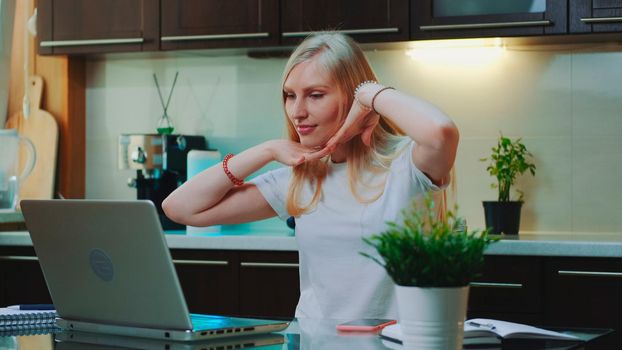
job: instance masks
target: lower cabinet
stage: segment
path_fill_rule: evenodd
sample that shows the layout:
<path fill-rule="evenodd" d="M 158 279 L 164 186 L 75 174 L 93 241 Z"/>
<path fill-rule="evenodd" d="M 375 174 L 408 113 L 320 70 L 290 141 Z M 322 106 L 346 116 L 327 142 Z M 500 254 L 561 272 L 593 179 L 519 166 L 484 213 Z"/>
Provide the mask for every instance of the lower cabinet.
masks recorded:
<path fill-rule="evenodd" d="M 547 257 L 537 256 L 501 256 L 487 255 L 483 274 L 471 284 L 468 312 L 468 318 L 482 317 L 499 319 L 542 326 L 610 328 L 617 331 L 594 346 L 597 349 L 617 349 L 622 342 L 622 258 Z M 290 251 L 252 251 L 185 249 L 171 249 L 171 253 L 190 312 L 270 318 L 293 318 L 299 295 L 298 253 Z M 33 247 L 0 246 L 0 306 L 24 303 L 51 303 L 51 299 Z"/>
<path fill-rule="evenodd" d="M 542 324 L 542 317 L 544 264 L 542 258 L 530 256 L 496 256 L 490 255 L 485 257 L 485 263 L 482 275 L 471 283 L 468 311 L 468 318 L 478 317 L 498 319 L 522 323 L 537 324 Z"/>
<path fill-rule="evenodd" d="M 589 345 L 589 349 L 618 349 L 622 341 L 622 276 L 622 259 L 615 258 L 546 257 L 536 256 L 486 256 L 483 274 L 471 284 L 468 312 L 468 318 L 483 317 L 525 323 L 538 326 L 568 328 L 576 327 L 589 328 L 609 328 L 616 331 L 612 334 Z"/>
<path fill-rule="evenodd" d="M 299 280 L 298 254 L 293 252 L 240 252 L 240 271 L 239 298 L 240 314 L 248 316 L 261 316 L 290 318 L 294 316 L 300 293 Z"/>
<path fill-rule="evenodd" d="M 217 251 L 172 249 L 171 253 L 188 306 L 191 312 L 270 318 L 293 318 L 299 295 L 298 256 L 297 252 L 266 251 Z"/>
<path fill-rule="evenodd" d="M 33 247 L 0 247 L 0 306 L 31 303 L 52 303 L 45 280 L 35 253 Z"/>
<path fill-rule="evenodd" d="M 231 291 L 238 291 L 239 282 L 238 271 L 238 258 L 236 252 L 195 250 L 191 251 L 173 251 L 171 253 L 180 283 L 190 311 L 194 313 L 204 313 L 226 315 L 239 315 L 238 294 Z"/>
<path fill-rule="evenodd" d="M 619 349 L 622 342 L 622 259 L 602 258 L 557 258 L 547 260 L 546 269 L 546 275 L 547 287 L 545 291 L 545 298 L 549 301 L 545 306 L 544 318 L 546 323 L 567 327 L 582 327 L 611 328 L 617 330 L 598 349 Z"/>

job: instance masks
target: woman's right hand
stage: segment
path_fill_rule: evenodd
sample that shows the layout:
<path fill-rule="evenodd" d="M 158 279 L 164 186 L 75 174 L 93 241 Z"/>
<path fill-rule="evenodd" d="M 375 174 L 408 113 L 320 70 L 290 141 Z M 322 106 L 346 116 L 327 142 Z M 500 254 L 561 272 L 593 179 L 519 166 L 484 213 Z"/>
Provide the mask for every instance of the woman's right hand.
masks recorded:
<path fill-rule="evenodd" d="M 272 159 L 288 166 L 295 166 L 301 164 L 306 161 L 312 159 L 317 159 L 323 157 L 322 152 L 326 152 L 323 150 L 319 150 L 308 147 L 294 141 L 283 139 L 267 141 L 265 144 L 268 151 L 271 155 Z"/>

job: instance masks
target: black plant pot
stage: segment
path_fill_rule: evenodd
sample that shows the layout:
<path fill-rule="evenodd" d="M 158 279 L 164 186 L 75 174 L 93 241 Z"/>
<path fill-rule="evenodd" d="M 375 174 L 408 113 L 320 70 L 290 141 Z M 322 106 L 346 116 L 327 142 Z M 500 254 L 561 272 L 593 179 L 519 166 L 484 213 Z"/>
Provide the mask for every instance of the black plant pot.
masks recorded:
<path fill-rule="evenodd" d="M 506 202 L 490 201 L 483 201 L 483 203 L 485 214 L 486 227 L 489 228 L 491 233 L 496 234 L 500 234 L 502 233 L 510 235 L 517 235 L 519 231 L 521 209 L 523 202 L 521 201 L 510 201 Z"/>

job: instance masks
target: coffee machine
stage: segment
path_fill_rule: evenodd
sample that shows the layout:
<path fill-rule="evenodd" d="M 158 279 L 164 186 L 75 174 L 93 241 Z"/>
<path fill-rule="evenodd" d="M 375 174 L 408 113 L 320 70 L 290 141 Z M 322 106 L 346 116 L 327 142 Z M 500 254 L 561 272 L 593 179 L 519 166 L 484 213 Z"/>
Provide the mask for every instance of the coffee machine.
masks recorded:
<path fill-rule="evenodd" d="M 190 150 L 207 150 L 207 140 L 202 136 L 193 135 L 131 134 L 123 134 L 119 136 L 118 153 L 118 169 L 136 169 L 136 177 L 128 179 L 128 186 L 137 190 L 137 199 L 151 200 L 156 206 L 162 226 L 164 230 L 184 230 L 185 226 L 173 222 L 164 215 L 161 206 L 163 200 L 180 185 L 187 180 L 187 155 Z"/>

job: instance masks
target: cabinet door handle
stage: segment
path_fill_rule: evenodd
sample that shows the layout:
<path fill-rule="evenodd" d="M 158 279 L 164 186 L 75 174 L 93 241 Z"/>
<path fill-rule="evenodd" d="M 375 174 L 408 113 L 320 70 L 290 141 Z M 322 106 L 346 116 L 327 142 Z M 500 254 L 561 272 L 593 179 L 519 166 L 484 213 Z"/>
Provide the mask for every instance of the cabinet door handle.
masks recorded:
<path fill-rule="evenodd" d="M 602 277 L 622 277 L 622 272 L 615 272 L 593 271 L 585 271 L 565 270 L 558 270 L 558 274 L 562 276 L 579 276 Z"/>
<path fill-rule="evenodd" d="M 256 33 L 247 33 L 225 34 L 199 35 L 177 36 L 164 36 L 159 39 L 164 42 L 179 41 L 190 41 L 213 40 L 240 39 L 266 38 L 271 35 L 267 32 L 260 32 Z"/>
<path fill-rule="evenodd" d="M 7 255 L 3 255 L 5 256 L 0 256 L 0 260 L 13 261 L 38 261 L 38 257 L 34 256 L 19 256 Z"/>
<path fill-rule="evenodd" d="M 270 268 L 299 268 L 299 264 L 297 263 L 272 263 L 250 262 L 241 262 L 240 265 L 242 267 L 249 267 Z"/>
<path fill-rule="evenodd" d="M 381 28 L 359 29 L 351 29 L 335 30 L 335 32 L 346 34 L 372 34 L 395 33 L 399 33 L 399 28 L 395 27 L 388 27 L 386 28 Z M 305 37 L 310 35 L 316 33 L 315 31 L 302 31 L 298 32 L 286 32 L 282 33 L 282 37 Z"/>
<path fill-rule="evenodd" d="M 519 283 L 509 283 L 487 282 L 472 282 L 469 284 L 471 287 L 492 288 L 502 288 L 515 289 L 519 289 L 523 288 L 523 284 Z"/>
<path fill-rule="evenodd" d="M 197 260 L 177 259 L 173 259 L 173 263 L 179 265 L 199 265 L 220 266 L 225 266 L 229 265 L 229 262 L 225 260 Z"/>
<path fill-rule="evenodd" d="M 126 44 L 130 44 L 143 43 L 145 38 L 130 38 L 108 39 L 77 40 L 69 40 L 47 41 L 41 41 L 40 46 L 43 47 L 53 47 L 76 46 L 84 46 L 105 45 Z"/>
<path fill-rule="evenodd" d="M 476 23 L 455 24 L 439 25 L 431 25 L 419 26 L 420 31 L 433 31 L 450 30 L 473 29 L 503 28 L 518 27 L 543 26 L 553 25 L 553 22 L 549 20 L 538 20 L 536 21 L 526 21 L 504 22 Z"/>
<path fill-rule="evenodd" d="M 595 23 L 605 23 L 618 22 L 622 22 L 622 17 L 588 17 L 584 18 L 580 18 L 580 22 L 581 21 L 588 24 Z"/>

